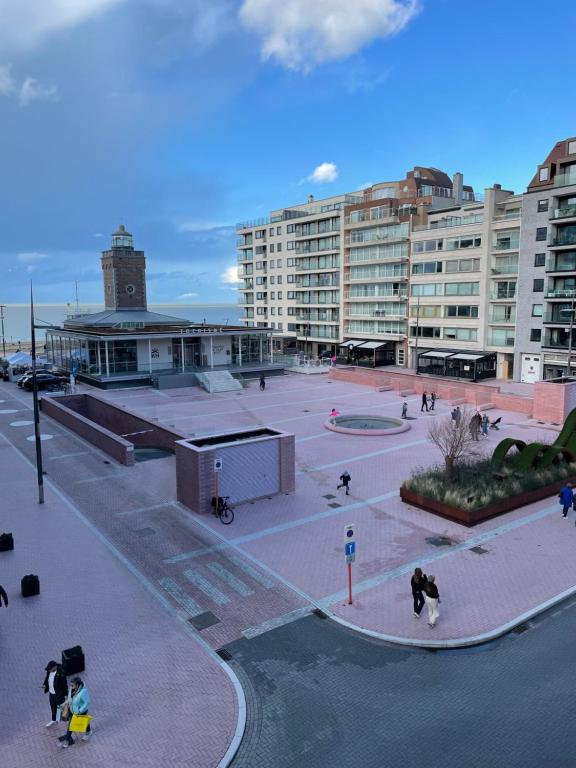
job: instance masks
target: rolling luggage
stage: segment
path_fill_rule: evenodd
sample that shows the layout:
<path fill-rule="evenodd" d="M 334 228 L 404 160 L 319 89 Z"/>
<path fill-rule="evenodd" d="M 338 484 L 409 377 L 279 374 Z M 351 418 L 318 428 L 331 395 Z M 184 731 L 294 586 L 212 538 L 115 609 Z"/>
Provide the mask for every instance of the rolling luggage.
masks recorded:
<path fill-rule="evenodd" d="M 14 542 L 12 533 L 4 533 L 0 535 L 0 552 L 10 551 L 14 549 Z"/>
<path fill-rule="evenodd" d="M 85 659 L 82 647 L 78 645 L 62 651 L 62 665 L 64 673 L 67 676 L 79 674 L 85 670 Z"/>
<path fill-rule="evenodd" d="M 23 597 L 29 597 L 38 595 L 40 592 L 40 584 L 39 579 L 37 575 L 30 574 L 23 577 L 21 581 L 21 591 Z"/>

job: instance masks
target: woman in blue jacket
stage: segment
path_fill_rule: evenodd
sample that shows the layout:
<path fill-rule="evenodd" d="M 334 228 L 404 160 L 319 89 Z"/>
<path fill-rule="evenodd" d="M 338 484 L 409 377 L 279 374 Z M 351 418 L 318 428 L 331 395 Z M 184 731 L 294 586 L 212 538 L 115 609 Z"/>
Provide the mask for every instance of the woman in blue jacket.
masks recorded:
<path fill-rule="evenodd" d="M 561 490 L 559 496 L 559 500 L 562 505 L 563 509 L 563 517 L 566 518 L 568 511 L 572 505 L 574 500 L 574 497 L 571 483 L 568 482 Z"/>
<path fill-rule="evenodd" d="M 88 714 L 88 710 L 90 705 L 90 699 L 88 691 L 80 677 L 76 677 L 72 679 L 69 691 L 68 698 L 70 717 L 75 714 Z M 75 743 L 69 727 L 67 733 L 59 739 L 62 748 L 66 748 Z M 86 741 L 90 738 L 91 732 L 89 724 L 87 730 L 81 740 Z"/>

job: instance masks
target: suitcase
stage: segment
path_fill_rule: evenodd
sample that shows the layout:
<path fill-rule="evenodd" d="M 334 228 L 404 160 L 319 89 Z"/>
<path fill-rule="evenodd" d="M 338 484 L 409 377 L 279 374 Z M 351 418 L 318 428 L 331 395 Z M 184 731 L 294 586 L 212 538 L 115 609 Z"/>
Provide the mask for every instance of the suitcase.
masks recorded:
<path fill-rule="evenodd" d="M 38 576 L 30 574 L 23 577 L 21 581 L 21 591 L 23 597 L 29 597 L 38 595 L 40 592 L 40 584 Z"/>
<path fill-rule="evenodd" d="M 79 674 L 85 670 L 85 659 L 82 647 L 78 645 L 62 651 L 62 665 L 64 673 L 67 676 Z"/>
<path fill-rule="evenodd" d="M 0 535 L 0 552 L 10 551 L 14 549 L 14 542 L 12 533 L 4 533 Z"/>

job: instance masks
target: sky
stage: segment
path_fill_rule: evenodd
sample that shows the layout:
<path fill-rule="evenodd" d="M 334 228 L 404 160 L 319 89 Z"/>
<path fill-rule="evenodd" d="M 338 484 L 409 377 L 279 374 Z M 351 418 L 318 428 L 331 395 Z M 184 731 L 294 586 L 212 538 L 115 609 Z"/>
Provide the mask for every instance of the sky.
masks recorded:
<path fill-rule="evenodd" d="M 441 0 L 0 0 L 0 303 L 26 302 L 32 279 L 36 302 L 64 303 L 73 300 L 77 280 L 80 304 L 99 302 L 102 297 L 99 256 L 122 221 L 147 255 L 148 296 L 151 303 L 231 302 L 236 298 L 235 223 L 266 216 L 274 208 L 359 189 L 370 183 L 400 178 L 416 164 L 462 173 L 477 191 L 496 183 L 520 193 L 557 140 L 576 135 L 576 103 L 572 63 L 576 8 L 574 0 L 558 0 L 554 3 Z"/>

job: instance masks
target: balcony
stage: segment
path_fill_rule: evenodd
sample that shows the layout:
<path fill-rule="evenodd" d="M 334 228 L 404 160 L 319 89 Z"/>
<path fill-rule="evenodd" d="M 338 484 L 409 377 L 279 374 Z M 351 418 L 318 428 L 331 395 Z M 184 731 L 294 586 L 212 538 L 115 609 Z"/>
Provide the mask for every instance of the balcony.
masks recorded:
<path fill-rule="evenodd" d="M 517 220 L 521 218 L 521 211 L 511 211 L 503 214 L 495 215 L 492 220 L 495 224 L 502 221 Z"/>
<path fill-rule="evenodd" d="M 550 299 L 571 299 L 576 297 L 576 287 L 571 289 L 556 289 L 550 290 L 545 293 L 545 298 Z"/>
<path fill-rule="evenodd" d="M 492 291 L 490 295 L 491 300 L 507 300 L 514 299 L 516 295 L 516 288 L 509 288 L 501 290 Z"/>
<path fill-rule="evenodd" d="M 576 185 L 576 171 L 571 171 L 561 174 L 557 174 L 554 179 L 553 183 L 555 187 L 574 185 Z"/>
<path fill-rule="evenodd" d="M 519 250 L 519 239 L 503 239 L 498 241 L 492 245 L 492 251 Z"/>
<path fill-rule="evenodd" d="M 549 246 L 552 247 L 559 247 L 572 245 L 576 245 L 576 232 L 574 233 L 558 234 L 557 237 L 551 239 Z"/>
<path fill-rule="evenodd" d="M 402 275 L 373 275 L 362 277 L 354 277 L 348 276 L 347 281 L 350 283 L 368 283 L 388 281 L 402 283 L 407 282 L 408 278 L 407 274 Z"/>
<path fill-rule="evenodd" d="M 514 347 L 515 341 L 514 335 L 510 336 L 500 337 L 491 333 L 488 338 L 488 342 L 489 346 L 504 347 Z"/>
<path fill-rule="evenodd" d="M 543 322 L 547 324 L 552 324 L 561 325 L 568 328 L 570 323 L 570 316 L 571 312 L 570 310 L 564 314 L 558 311 L 554 311 L 547 313 L 543 318 Z"/>
<path fill-rule="evenodd" d="M 569 205 L 561 208 L 553 209 L 550 216 L 550 220 L 561 219 L 563 218 L 576 217 L 576 205 Z"/>
<path fill-rule="evenodd" d="M 565 262 L 561 261 L 557 258 L 550 259 L 546 266 L 546 272 L 576 272 L 576 258 L 569 260 Z M 564 256 L 569 255 L 565 252 L 562 254 L 558 254 L 558 256 Z"/>
<path fill-rule="evenodd" d="M 509 275 L 518 274 L 518 262 L 507 262 L 509 263 L 499 264 L 495 265 L 491 270 L 491 275 Z"/>
<path fill-rule="evenodd" d="M 461 217 L 455 217 L 452 219 L 444 219 L 424 225 L 418 225 L 413 227 L 413 232 L 429 231 L 459 226 L 477 224 L 482 223 L 484 219 L 483 214 L 474 215 Z"/>
<path fill-rule="evenodd" d="M 489 321 L 490 324 L 499 325 L 514 325 L 516 321 L 516 315 L 514 310 L 508 317 L 503 316 L 498 313 L 490 312 Z"/>
<path fill-rule="evenodd" d="M 348 300 L 356 300 L 365 301 L 369 300 L 376 301 L 384 301 L 392 299 L 395 299 L 403 301 L 409 299 L 406 291 L 393 291 L 389 293 L 381 294 L 382 293 L 360 294 L 353 294 L 349 291 L 345 291 L 344 298 Z"/>
<path fill-rule="evenodd" d="M 336 259 L 334 263 L 323 266 L 316 265 L 314 266 L 300 263 L 302 262 L 297 262 L 294 269 L 298 272 L 313 272 L 321 270 L 330 270 L 339 269 L 340 267 L 339 259 Z"/>

